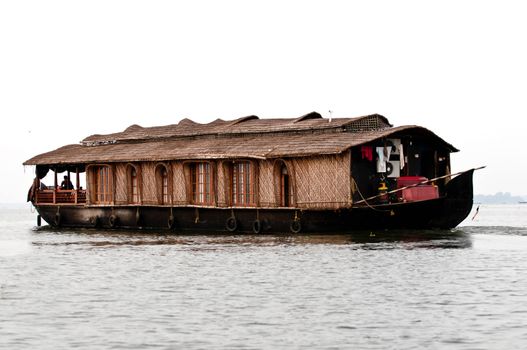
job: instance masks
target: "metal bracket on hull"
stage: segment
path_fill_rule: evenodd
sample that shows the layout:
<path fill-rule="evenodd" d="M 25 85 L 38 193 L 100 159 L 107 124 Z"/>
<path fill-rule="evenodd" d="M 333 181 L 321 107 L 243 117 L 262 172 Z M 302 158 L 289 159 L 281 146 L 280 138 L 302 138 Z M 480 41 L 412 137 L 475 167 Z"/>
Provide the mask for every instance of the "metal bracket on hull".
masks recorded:
<path fill-rule="evenodd" d="M 195 218 L 194 223 L 197 224 L 198 224 L 200 219 L 199 214 L 199 210 L 196 206 L 195 211 Z"/>

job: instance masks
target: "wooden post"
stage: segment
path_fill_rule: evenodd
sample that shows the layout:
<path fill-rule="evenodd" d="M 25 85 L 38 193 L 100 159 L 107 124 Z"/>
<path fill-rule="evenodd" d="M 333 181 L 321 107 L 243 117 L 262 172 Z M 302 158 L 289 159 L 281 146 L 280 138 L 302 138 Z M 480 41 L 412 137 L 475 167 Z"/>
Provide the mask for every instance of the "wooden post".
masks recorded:
<path fill-rule="evenodd" d="M 80 182 L 80 178 L 79 171 L 78 167 L 76 167 L 76 179 L 75 196 L 75 204 L 78 204 L 78 198 Z"/>
<path fill-rule="evenodd" d="M 56 167 L 55 169 L 54 167 L 54 182 L 53 199 L 53 204 L 56 204 L 56 193 L 58 185 L 58 181 L 57 176 L 58 176 Z"/>

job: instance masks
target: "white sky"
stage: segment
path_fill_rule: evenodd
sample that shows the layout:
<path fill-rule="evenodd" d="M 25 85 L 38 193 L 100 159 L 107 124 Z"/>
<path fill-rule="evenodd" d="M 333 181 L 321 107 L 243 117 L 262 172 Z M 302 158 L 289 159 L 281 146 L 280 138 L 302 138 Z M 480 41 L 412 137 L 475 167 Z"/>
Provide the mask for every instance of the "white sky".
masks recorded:
<path fill-rule="evenodd" d="M 296 117 L 312 111 L 328 116 L 328 110 L 333 110 L 333 117 L 352 117 L 375 113 L 383 114 L 393 125 L 416 124 L 429 128 L 462 151 L 452 156 L 453 172 L 483 165 L 488 167 L 475 174 L 475 193 L 490 194 L 500 191 L 527 195 L 527 162 L 523 161 L 524 120 L 527 113 L 527 3 L 523 1 L 277 1 L 23 1 L 0 1 L 0 116 L 3 122 L 0 202 L 24 202 L 33 176 L 33 167 L 23 168 L 22 163 L 33 156 L 81 140 L 88 135 L 121 131 L 131 124 L 146 126 L 173 124 L 186 117 L 198 122 L 208 122 L 217 118 L 230 119 L 253 114 L 262 117 Z"/>

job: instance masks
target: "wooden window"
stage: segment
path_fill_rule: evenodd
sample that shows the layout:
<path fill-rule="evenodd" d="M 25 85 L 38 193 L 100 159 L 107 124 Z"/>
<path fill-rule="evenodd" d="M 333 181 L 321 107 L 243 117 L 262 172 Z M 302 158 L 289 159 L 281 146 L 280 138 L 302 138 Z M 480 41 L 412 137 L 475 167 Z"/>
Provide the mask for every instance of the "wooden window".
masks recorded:
<path fill-rule="evenodd" d="M 161 169 L 162 187 L 162 196 L 161 194 L 162 200 L 162 204 L 166 204 L 169 202 L 168 197 L 168 173 L 166 169 L 166 168 L 163 167 L 162 171 Z"/>
<path fill-rule="evenodd" d="M 280 207 L 290 207 L 295 205 L 293 187 L 293 183 L 292 174 L 289 169 L 286 162 L 283 160 L 277 160 L 274 164 L 273 176 L 274 180 L 274 190 L 276 202 L 276 205 Z"/>
<path fill-rule="evenodd" d="M 156 168 L 156 176 L 158 199 L 159 204 L 169 204 L 170 202 L 169 192 L 170 188 L 169 183 L 169 173 L 167 167 L 163 164 L 159 164 Z"/>
<path fill-rule="evenodd" d="M 232 181 L 231 185 L 232 195 L 231 201 L 234 206 L 255 206 L 254 180 L 253 167 L 250 161 L 243 161 L 241 162 L 234 162 L 232 166 L 232 172 L 231 177 Z"/>
<path fill-rule="evenodd" d="M 283 207 L 289 207 L 291 203 L 292 192 L 291 190 L 289 174 L 286 166 L 283 162 L 280 171 L 280 205 Z"/>
<path fill-rule="evenodd" d="M 210 163 L 206 162 L 201 162 L 197 163 L 191 163 L 191 174 L 192 196 L 192 200 L 194 204 L 213 204 L 214 193 L 213 190 L 213 180 L 211 167 Z"/>
<path fill-rule="evenodd" d="M 110 166 L 98 166 L 94 168 L 95 186 L 95 202 L 99 203 L 108 204 L 113 201 L 113 186 L 111 175 Z"/>
<path fill-rule="evenodd" d="M 135 166 L 129 164 L 128 168 L 129 190 L 129 202 L 135 204 L 136 204 L 140 202 L 139 195 L 139 183 L 138 172 Z"/>

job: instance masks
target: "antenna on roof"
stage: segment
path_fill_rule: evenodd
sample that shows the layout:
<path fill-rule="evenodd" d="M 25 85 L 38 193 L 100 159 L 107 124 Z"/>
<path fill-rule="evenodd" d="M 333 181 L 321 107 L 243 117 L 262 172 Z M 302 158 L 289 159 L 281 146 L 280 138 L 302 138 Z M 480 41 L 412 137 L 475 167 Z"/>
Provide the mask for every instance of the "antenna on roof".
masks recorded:
<path fill-rule="evenodd" d="M 331 123 L 332 119 L 332 112 L 333 111 L 329 110 L 329 123 Z"/>

